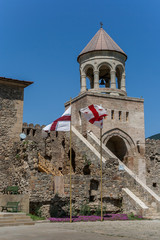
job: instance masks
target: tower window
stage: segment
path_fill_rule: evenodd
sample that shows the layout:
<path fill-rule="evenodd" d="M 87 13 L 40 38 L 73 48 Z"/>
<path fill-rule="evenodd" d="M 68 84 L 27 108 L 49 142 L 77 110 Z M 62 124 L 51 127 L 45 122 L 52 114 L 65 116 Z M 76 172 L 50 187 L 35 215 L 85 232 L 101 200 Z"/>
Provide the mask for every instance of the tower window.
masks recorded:
<path fill-rule="evenodd" d="M 79 125 L 81 126 L 82 125 L 81 118 L 81 112 L 79 110 Z"/>
<path fill-rule="evenodd" d="M 157 183 L 153 183 L 153 187 L 157 187 Z"/>
<path fill-rule="evenodd" d="M 126 112 L 126 121 L 128 121 L 129 117 L 129 112 Z"/>
<path fill-rule="evenodd" d="M 114 119 L 114 110 L 111 110 L 111 119 Z"/>
<path fill-rule="evenodd" d="M 119 120 L 122 120 L 122 111 L 119 111 Z"/>

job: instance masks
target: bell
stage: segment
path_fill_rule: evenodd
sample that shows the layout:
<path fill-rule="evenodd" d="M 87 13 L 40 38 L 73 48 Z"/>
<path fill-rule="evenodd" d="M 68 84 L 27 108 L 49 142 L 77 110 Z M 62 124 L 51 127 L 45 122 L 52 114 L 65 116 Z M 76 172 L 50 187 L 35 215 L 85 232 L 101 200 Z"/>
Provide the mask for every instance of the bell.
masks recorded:
<path fill-rule="evenodd" d="M 104 79 L 101 79 L 100 85 L 105 85 Z"/>

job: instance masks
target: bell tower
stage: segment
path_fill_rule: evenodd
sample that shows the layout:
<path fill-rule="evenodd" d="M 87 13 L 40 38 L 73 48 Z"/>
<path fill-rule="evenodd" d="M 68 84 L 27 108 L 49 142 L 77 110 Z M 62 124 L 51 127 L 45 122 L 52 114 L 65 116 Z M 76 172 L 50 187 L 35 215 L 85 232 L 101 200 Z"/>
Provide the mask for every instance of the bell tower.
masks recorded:
<path fill-rule="evenodd" d="M 90 131 L 99 138 L 99 129 L 85 120 L 79 110 L 92 104 L 100 105 L 107 110 L 108 115 L 103 124 L 103 133 L 102 138 L 103 144 L 113 152 L 113 154 L 121 160 L 145 182 L 145 160 L 144 156 L 145 146 L 144 121 L 144 100 L 141 98 L 128 97 L 126 92 L 125 69 L 125 63 L 127 59 L 127 55 L 125 53 L 113 40 L 105 31 L 102 26 L 95 35 L 79 55 L 77 59 L 80 67 L 80 92 L 78 96 L 72 99 L 72 125 L 82 134 L 86 137 Z M 65 107 L 69 107 L 69 102 L 66 102 Z"/>
<path fill-rule="evenodd" d="M 110 95 L 125 96 L 127 95 L 126 91 L 125 76 L 125 61 L 127 60 L 127 56 L 124 52 L 113 40 L 104 30 L 101 24 L 101 28 L 99 30 L 83 50 L 79 55 L 77 59 L 80 65 L 80 80 L 81 78 L 80 84 L 81 88 L 80 92 L 82 93 L 86 91 L 89 91 L 110 94 Z M 87 90 L 87 79 L 89 82 Z"/>

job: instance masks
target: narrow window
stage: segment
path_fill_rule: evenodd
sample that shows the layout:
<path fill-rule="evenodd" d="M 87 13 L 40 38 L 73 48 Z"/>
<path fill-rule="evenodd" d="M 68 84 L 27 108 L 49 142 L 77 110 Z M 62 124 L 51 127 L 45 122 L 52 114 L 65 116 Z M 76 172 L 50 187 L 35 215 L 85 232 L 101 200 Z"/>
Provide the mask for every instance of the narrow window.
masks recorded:
<path fill-rule="evenodd" d="M 27 129 L 27 135 L 31 134 L 30 133 L 30 129 L 28 127 Z"/>
<path fill-rule="evenodd" d="M 80 127 L 82 125 L 81 116 L 81 112 L 79 110 L 79 121 Z"/>
<path fill-rule="evenodd" d="M 33 136 L 35 136 L 36 131 L 37 130 L 33 129 Z"/>
<path fill-rule="evenodd" d="M 114 110 L 111 110 L 111 119 L 114 119 Z"/>
<path fill-rule="evenodd" d="M 119 120 L 123 119 L 122 118 L 122 111 L 119 111 Z"/>
<path fill-rule="evenodd" d="M 153 187 L 157 187 L 157 183 L 153 183 Z"/>
<path fill-rule="evenodd" d="M 128 121 L 129 117 L 129 112 L 126 112 L 126 121 Z"/>

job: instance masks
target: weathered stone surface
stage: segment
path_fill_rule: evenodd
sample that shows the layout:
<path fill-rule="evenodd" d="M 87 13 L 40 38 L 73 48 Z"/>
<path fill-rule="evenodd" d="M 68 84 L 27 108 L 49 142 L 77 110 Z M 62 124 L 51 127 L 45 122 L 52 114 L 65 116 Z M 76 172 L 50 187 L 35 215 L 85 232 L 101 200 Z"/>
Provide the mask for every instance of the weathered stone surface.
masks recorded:
<path fill-rule="evenodd" d="M 160 140 L 153 140 L 147 139 L 146 142 L 146 160 L 147 174 L 146 172 L 147 180 L 147 185 L 154 191 L 158 194 L 160 195 Z"/>
<path fill-rule="evenodd" d="M 19 185 L 21 193 L 29 195 L 30 207 L 30 212 L 34 213 L 38 211 L 43 216 L 48 217 L 54 212 L 53 209 L 57 208 L 58 213 L 62 212 L 67 214 L 69 210 L 70 182 L 69 177 L 69 133 L 51 133 L 45 140 L 41 136 L 41 128 L 33 125 L 24 125 L 28 134 L 26 139 L 15 144 L 9 152 L 12 153 L 12 158 L 9 154 L 6 160 L 10 162 L 9 168 L 4 165 L 3 168 L 1 190 L 7 185 L 5 179 L 7 174 L 9 173 L 9 183 L 15 184 Z M 72 188 L 73 210 L 79 212 L 82 205 L 89 204 L 93 213 L 98 206 L 100 206 L 100 165 L 99 161 L 92 152 L 87 149 L 84 143 L 73 134 L 72 155 Z M 122 192 L 122 188 L 127 187 L 134 191 L 136 183 L 136 190 L 138 190 L 144 198 L 152 204 L 152 200 L 142 188 L 124 171 L 119 171 L 119 164 L 117 160 L 113 158 L 108 158 L 105 164 L 103 164 L 103 205 L 107 210 L 109 212 L 117 212 L 125 210 L 136 212 L 131 203 L 129 198 L 123 196 Z M 159 173 L 158 157 L 159 155 L 157 150 L 160 146 L 159 141 L 147 141 L 146 147 L 147 161 L 147 168 L 152 172 L 147 174 L 147 184 L 155 191 L 157 187 L 151 186 L 150 181 L 154 181 L 158 187 L 159 181 L 158 177 Z M 38 171 L 38 153 L 40 153 L 46 160 L 51 162 L 54 166 L 62 172 L 63 176 L 54 176 Z M 35 134 L 31 133 L 27 130 L 31 128 L 35 130 Z M 156 193 L 159 193 L 158 188 Z"/>

